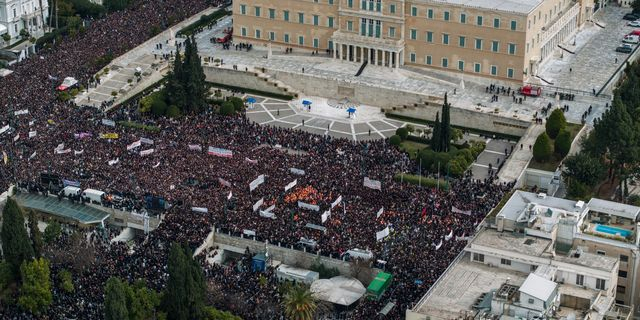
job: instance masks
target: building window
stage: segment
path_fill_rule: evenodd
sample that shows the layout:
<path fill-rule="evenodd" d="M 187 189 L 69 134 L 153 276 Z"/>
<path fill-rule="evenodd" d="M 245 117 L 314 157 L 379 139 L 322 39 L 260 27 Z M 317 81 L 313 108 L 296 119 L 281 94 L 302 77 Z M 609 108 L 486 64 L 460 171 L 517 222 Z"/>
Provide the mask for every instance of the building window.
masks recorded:
<path fill-rule="evenodd" d="M 381 22 L 380 20 L 376 20 L 375 23 L 375 36 L 376 38 L 380 38 L 381 34 Z"/>
<path fill-rule="evenodd" d="M 283 17 L 284 21 L 287 21 L 288 23 L 289 19 L 289 11 L 285 10 L 284 12 L 283 10 Z"/>
<path fill-rule="evenodd" d="M 298 22 L 301 24 L 305 23 L 304 22 L 304 13 L 298 13 Z"/>
<path fill-rule="evenodd" d="M 626 255 L 620 255 L 620 262 L 628 262 L 628 256 Z"/>
<path fill-rule="evenodd" d="M 269 10 L 268 8 L 269 12 L 269 19 L 275 19 L 275 9 L 270 8 Z"/>
<path fill-rule="evenodd" d="M 246 15 L 246 5 L 242 4 L 240 6 L 240 11 L 242 15 Z"/>
<path fill-rule="evenodd" d="M 303 44 L 304 46 L 304 36 L 299 36 L 298 40 L 298 44 L 302 46 Z"/>
<path fill-rule="evenodd" d="M 415 16 L 413 17 L 417 16 L 417 8 L 415 7 L 411 7 L 411 16 Z"/>
<path fill-rule="evenodd" d="M 448 45 L 449 43 L 449 35 L 447 34 L 443 34 L 442 37 L 442 42 L 444 45 Z"/>
<path fill-rule="evenodd" d="M 333 43 L 333 41 L 329 40 L 328 43 L 328 48 L 329 50 L 333 50 L 334 49 L 333 46 L 334 48 Z"/>
<path fill-rule="evenodd" d="M 241 30 L 241 36 L 246 37 L 247 35 L 247 29 L 244 27 L 242 27 Z"/>
<path fill-rule="evenodd" d="M 491 75 L 496 76 L 498 74 L 497 67 L 498 66 L 492 65 L 491 68 Z"/>
<path fill-rule="evenodd" d="M 508 43 L 508 53 L 511 55 L 515 55 L 516 53 L 516 44 L 514 44 L 510 43 L 509 45 Z"/>
<path fill-rule="evenodd" d="M 483 24 L 483 17 L 481 16 L 477 16 L 477 24 L 478 26 L 482 26 Z"/>
<path fill-rule="evenodd" d="M 434 15 L 434 13 L 433 9 L 428 9 L 427 12 L 427 18 L 429 19 L 433 19 Z"/>
<path fill-rule="evenodd" d="M 416 61 L 416 54 L 414 53 L 410 53 L 410 62 L 415 63 Z"/>
<path fill-rule="evenodd" d="M 475 63 L 474 66 L 474 72 L 479 73 L 481 72 L 481 64 L 479 63 Z M 501 259 L 501 263 L 504 264 L 511 265 L 511 260 Z M 504 263 L 507 262 L 509 263 Z"/>
<path fill-rule="evenodd" d="M 491 47 L 493 52 L 499 52 L 499 41 L 492 41 L 492 45 Z"/>
<path fill-rule="evenodd" d="M 596 250 L 596 254 L 605 256 L 606 254 L 606 252 L 602 250 Z"/>
<path fill-rule="evenodd" d="M 464 71 L 464 62 L 463 60 L 459 60 L 458 63 L 458 70 L 463 71 Z"/>
<path fill-rule="evenodd" d="M 466 23 L 466 15 L 465 13 L 461 13 L 460 16 L 460 23 Z"/>
<path fill-rule="evenodd" d="M 335 4 L 334 3 L 334 0 L 328 0 L 328 4 L 331 5 Z"/>
<path fill-rule="evenodd" d="M 349 31 L 353 31 L 353 22 L 351 21 L 347 21 L 347 30 Z"/>
<path fill-rule="evenodd" d="M 395 27 L 389 27 L 389 32 L 388 36 L 391 38 L 395 38 L 396 37 L 395 32 L 395 30 L 396 32 Z"/>
<path fill-rule="evenodd" d="M 515 69 L 509 68 L 507 70 L 507 77 L 510 78 L 514 78 L 514 70 Z"/>
<path fill-rule="evenodd" d="M 626 290 L 626 287 L 619 285 L 618 285 L 616 289 L 616 292 L 621 294 L 625 294 Z"/>
<path fill-rule="evenodd" d="M 334 26 L 334 17 L 328 17 L 327 24 L 327 25 L 329 28 L 333 28 Z"/>
<path fill-rule="evenodd" d="M 410 39 L 412 40 L 416 40 L 417 38 L 417 30 L 415 29 L 411 29 L 410 32 Z"/>
<path fill-rule="evenodd" d="M 459 46 L 461 47 L 465 47 L 466 38 L 464 36 L 460 36 L 459 39 Z"/>
<path fill-rule="evenodd" d="M 395 14 L 396 12 L 396 5 L 394 4 L 390 4 L 389 8 L 389 12 L 392 14 Z"/>
<path fill-rule="evenodd" d="M 602 279 L 596 279 L 596 289 L 601 290 L 607 290 L 605 289 L 606 285 L 606 280 Z"/>
<path fill-rule="evenodd" d="M 426 34 L 426 42 L 431 43 L 433 42 L 433 32 L 429 31 L 427 31 Z"/>
<path fill-rule="evenodd" d="M 367 0 L 361 0 L 361 8 L 362 10 L 366 10 L 367 8 Z"/>
<path fill-rule="evenodd" d="M 498 18 L 494 18 L 493 27 L 496 28 L 500 28 L 500 19 Z"/>
<path fill-rule="evenodd" d="M 360 35 L 365 36 L 366 36 L 367 20 L 368 19 L 362 18 L 361 21 L 360 31 Z"/>
<path fill-rule="evenodd" d="M 261 15 L 261 7 L 255 7 L 255 15 L 256 17 L 260 17 Z"/>
<path fill-rule="evenodd" d="M 448 59 L 446 58 L 442 58 L 442 67 L 444 68 L 448 68 Z M 482 256 L 480 257 L 482 260 L 483 261 L 478 260 L 476 261 L 484 262 L 484 255 L 480 255 Z"/>
<path fill-rule="evenodd" d="M 347 4 L 349 8 L 352 8 L 353 6 L 353 0 L 347 0 Z"/>
<path fill-rule="evenodd" d="M 289 34 L 284 34 L 284 35 L 283 39 L 285 43 L 289 43 L 290 39 L 289 41 Z"/>
<path fill-rule="evenodd" d="M 319 40 L 318 38 L 314 38 L 313 41 L 313 47 L 315 48 L 319 48 Z"/>
<path fill-rule="evenodd" d="M 516 20 L 512 20 L 510 26 L 512 31 L 515 31 L 517 28 L 517 22 Z"/>
<path fill-rule="evenodd" d="M 482 41 L 484 40 L 480 39 L 475 39 L 475 49 L 480 50 L 482 50 Z"/>
<path fill-rule="evenodd" d="M 618 276 L 622 278 L 627 278 L 627 271 L 619 270 L 618 272 Z"/>
<path fill-rule="evenodd" d="M 269 31 L 269 40 L 274 41 L 275 41 L 275 32 L 271 31 L 270 33 Z"/>
<path fill-rule="evenodd" d="M 443 17 L 444 21 L 449 21 L 450 17 L 450 13 L 448 11 L 444 11 Z"/>
<path fill-rule="evenodd" d="M 529 304 L 534 304 L 534 299 L 533 298 L 529 298 L 528 301 Z"/>
<path fill-rule="evenodd" d="M 261 37 L 261 30 L 255 30 L 255 38 L 260 39 Z"/>
<path fill-rule="evenodd" d="M 425 57 L 425 64 L 430 65 L 432 64 L 432 56 L 429 55 Z"/>
<path fill-rule="evenodd" d="M 484 262 L 484 256 L 483 254 L 473 253 L 473 261 L 482 262 Z M 443 58 L 443 66 L 446 59 L 447 58 Z"/>
<path fill-rule="evenodd" d="M 317 15 L 313 15 L 313 24 L 314 26 L 318 26 L 319 22 L 319 16 Z"/>
<path fill-rule="evenodd" d="M 535 272 L 537 270 L 538 266 L 536 265 L 531 265 L 530 268 L 530 272 Z"/>
<path fill-rule="evenodd" d="M 576 285 L 582 286 L 583 284 L 584 286 L 584 275 L 578 274 L 576 276 Z"/>

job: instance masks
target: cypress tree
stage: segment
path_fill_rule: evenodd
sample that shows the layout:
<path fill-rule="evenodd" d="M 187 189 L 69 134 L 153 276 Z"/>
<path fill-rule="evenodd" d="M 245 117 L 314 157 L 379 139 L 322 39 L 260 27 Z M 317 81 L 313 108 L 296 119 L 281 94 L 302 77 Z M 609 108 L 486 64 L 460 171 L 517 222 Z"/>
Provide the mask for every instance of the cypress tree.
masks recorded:
<path fill-rule="evenodd" d="M 28 222 L 30 235 L 35 257 L 39 258 L 41 255 L 43 247 L 43 238 L 41 233 L 38 227 L 37 216 L 33 210 L 30 210 L 28 216 Z"/>
<path fill-rule="evenodd" d="M 19 274 L 22 262 L 31 260 L 34 256 L 33 249 L 24 224 L 24 218 L 22 210 L 14 199 L 9 197 L 5 205 L 3 212 L 2 229 L 1 233 L 2 245 L 4 257 L 11 267 L 14 274 Z"/>
<path fill-rule="evenodd" d="M 177 50 L 172 71 L 169 73 L 166 88 L 166 96 L 170 105 L 175 105 L 182 109 L 185 107 L 187 94 L 183 85 L 184 81 L 184 76 L 185 72 L 183 69 L 183 65 L 180 52 L 181 51 Z"/>
<path fill-rule="evenodd" d="M 187 294 L 185 286 L 188 267 L 186 263 L 186 258 L 180 245 L 176 243 L 173 243 L 170 250 L 168 260 L 168 269 L 169 277 L 165 293 L 163 297 L 163 306 L 164 310 L 167 314 L 167 319 L 174 320 L 188 320 L 188 308 L 186 296 Z"/>
<path fill-rule="evenodd" d="M 444 152 L 448 152 L 449 150 L 451 138 L 450 117 L 450 105 L 448 102 L 447 94 L 445 93 L 444 99 L 444 103 L 442 107 L 442 122 L 440 128 L 441 146 L 440 151 Z"/>
<path fill-rule="evenodd" d="M 187 261 L 188 273 L 186 278 L 185 291 L 186 291 L 187 305 L 189 309 L 189 314 L 191 319 L 198 319 L 202 318 L 204 307 L 205 292 L 206 290 L 204 278 L 201 267 L 198 262 L 193 259 L 191 250 L 186 244 L 182 246 Z"/>
<path fill-rule="evenodd" d="M 127 319 L 129 318 L 127 306 L 127 288 L 118 277 L 112 277 L 107 280 L 105 289 L 104 314 L 106 320 L 116 320 Z"/>
<path fill-rule="evenodd" d="M 437 112 L 432 134 L 431 143 L 431 147 L 434 151 L 439 152 L 441 148 L 441 140 L 440 125 L 441 127 L 439 116 L 439 112 Z"/>

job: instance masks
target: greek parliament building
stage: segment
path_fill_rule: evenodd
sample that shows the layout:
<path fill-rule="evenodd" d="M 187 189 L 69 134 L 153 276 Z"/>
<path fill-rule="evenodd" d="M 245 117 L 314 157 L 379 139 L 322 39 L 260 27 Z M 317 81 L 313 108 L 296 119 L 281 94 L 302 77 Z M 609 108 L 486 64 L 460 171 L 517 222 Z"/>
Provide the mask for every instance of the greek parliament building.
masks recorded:
<path fill-rule="evenodd" d="M 366 62 L 395 69 L 402 65 L 415 66 L 519 82 L 526 81 L 528 77 L 536 75 L 537 70 L 552 54 L 559 44 L 570 41 L 580 26 L 592 16 L 594 4 L 591 0 L 336 0 L 233 0 L 233 13 L 234 40 L 259 44 L 271 43 L 275 46 L 310 49 L 328 52 L 335 58 L 361 63 Z"/>

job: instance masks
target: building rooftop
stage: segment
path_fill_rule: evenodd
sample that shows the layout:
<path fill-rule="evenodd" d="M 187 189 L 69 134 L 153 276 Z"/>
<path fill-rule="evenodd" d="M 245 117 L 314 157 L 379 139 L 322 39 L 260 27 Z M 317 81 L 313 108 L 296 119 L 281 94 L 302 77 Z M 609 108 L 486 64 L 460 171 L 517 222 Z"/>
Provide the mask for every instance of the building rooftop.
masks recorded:
<path fill-rule="evenodd" d="M 493 290 L 498 290 L 508 279 L 508 283 L 518 286 L 526 280 L 522 273 L 499 268 L 489 267 L 483 264 L 471 262 L 469 253 L 466 253 L 462 258 L 453 264 L 445 275 L 437 282 L 429 293 L 414 307 L 413 311 L 427 316 L 433 319 L 449 319 L 458 318 L 461 313 L 468 311 L 473 315 L 473 311 L 472 307 L 480 296 Z"/>
<path fill-rule="evenodd" d="M 537 208 L 545 207 L 564 211 L 567 213 L 574 213 L 578 215 L 582 214 L 585 210 L 584 205 L 580 207 L 575 206 L 580 202 L 565 199 L 547 196 L 541 196 L 538 194 L 517 190 L 505 204 L 498 214 L 498 217 L 503 217 L 508 220 L 517 220 L 527 208 L 531 204 L 535 204 Z"/>
<path fill-rule="evenodd" d="M 615 258 L 610 256 L 606 256 L 590 253 L 582 252 L 576 255 L 576 251 L 572 251 L 568 256 L 559 255 L 554 258 L 556 260 L 562 262 L 574 264 L 596 269 L 608 271 L 613 270 L 618 260 Z"/>
<path fill-rule="evenodd" d="M 471 246 L 477 245 L 524 254 L 530 256 L 540 257 L 547 249 L 551 244 L 551 240 L 528 236 L 518 236 L 508 232 L 499 232 L 493 229 L 485 229 L 479 233 L 471 244 Z"/>
<path fill-rule="evenodd" d="M 442 3 L 482 9 L 487 9 L 491 10 L 509 12 L 521 14 L 527 14 L 536 8 L 539 4 L 543 2 L 542 0 L 500 0 L 496 1 L 488 0 L 430 0 L 424 2 L 428 3 L 433 2 Z"/>
<path fill-rule="evenodd" d="M 604 213 L 637 221 L 638 216 L 640 213 L 640 207 L 600 199 L 593 198 L 589 201 L 588 206 L 589 210 Z"/>
<path fill-rule="evenodd" d="M 529 274 L 524 283 L 520 286 L 519 291 L 528 295 L 544 301 L 548 301 L 554 293 L 556 289 L 557 285 L 555 282 L 546 279 L 534 273 Z"/>

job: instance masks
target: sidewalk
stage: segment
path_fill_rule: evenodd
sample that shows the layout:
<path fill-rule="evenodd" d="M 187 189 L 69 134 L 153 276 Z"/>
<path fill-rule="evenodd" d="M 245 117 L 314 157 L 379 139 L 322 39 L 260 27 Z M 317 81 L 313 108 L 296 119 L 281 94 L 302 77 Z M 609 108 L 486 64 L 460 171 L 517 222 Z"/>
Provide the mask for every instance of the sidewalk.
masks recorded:
<path fill-rule="evenodd" d="M 522 150 L 519 145 L 516 145 L 513 152 L 502 169 L 498 174 L 499 182 L 512 182 L 518 179 L 527 167 L 533 156 L 531 150 L 529 150 L 529 146 L 533 146 L 538 136 L 546 130 L 544 124 L 532 124 L 527 131 L 524 136 L 520 139 L 519 144 L 522 144 Z"/>

